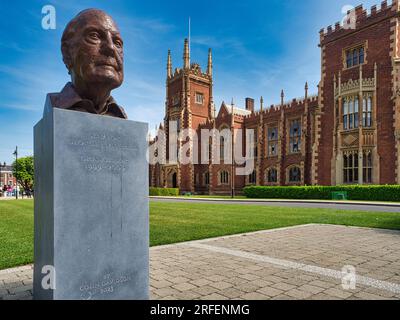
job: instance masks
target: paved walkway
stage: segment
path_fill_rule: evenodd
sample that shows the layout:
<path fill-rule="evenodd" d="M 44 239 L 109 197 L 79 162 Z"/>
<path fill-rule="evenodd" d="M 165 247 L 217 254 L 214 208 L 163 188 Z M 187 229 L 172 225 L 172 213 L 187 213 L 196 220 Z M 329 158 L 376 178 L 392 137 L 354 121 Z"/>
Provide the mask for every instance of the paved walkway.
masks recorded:
<path fill-rule="evenodd" d="M 203 299 L 207 300 L 222 299 L 380 299 L 400 299 L 400 231 L 325 225 L 306 225 L 295 227 L 278 229 L 239 235 L 150 248 L 151 282 L 151 299 Z M 0 299 L 32 299 L 32 265 L 18 268 L 0 271 Z M 356 274 L 355 289 L 343 289 L 343 275 L 342 270 L 344 266 L 354 266 Z M 348 286 L 352 282 L 344 281 Z M 353 270 L 348 267 L 346 272 Z"/>
<path fill-rule="evenodd" d="M 343 210 L 372 211 L 377 212 L 400 212 L 400 203 L 380 202 L 345 201 L 335 201 L 313 200 L 277 200 L 255 199 L 225 199 L 203 198 L 167 197 L 150 197 L 150 201 L 161 202 L 181 202 L 221 204 L 260 205 L 261 206 L 284 207 L 316 208 Z"/>

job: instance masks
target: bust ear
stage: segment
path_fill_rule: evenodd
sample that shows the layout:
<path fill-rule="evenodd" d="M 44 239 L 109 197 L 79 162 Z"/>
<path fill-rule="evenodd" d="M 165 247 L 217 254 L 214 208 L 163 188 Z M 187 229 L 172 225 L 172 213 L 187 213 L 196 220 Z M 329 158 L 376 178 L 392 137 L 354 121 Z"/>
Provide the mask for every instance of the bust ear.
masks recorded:
<path fill-rule="evenodd" d="M 69 74 L 72 67 L 72 61 L 68 45 L 65 43 L 63 43 L 61 48 L 63 59 L 63 61 L 65 65 L 68 70 Z"/>

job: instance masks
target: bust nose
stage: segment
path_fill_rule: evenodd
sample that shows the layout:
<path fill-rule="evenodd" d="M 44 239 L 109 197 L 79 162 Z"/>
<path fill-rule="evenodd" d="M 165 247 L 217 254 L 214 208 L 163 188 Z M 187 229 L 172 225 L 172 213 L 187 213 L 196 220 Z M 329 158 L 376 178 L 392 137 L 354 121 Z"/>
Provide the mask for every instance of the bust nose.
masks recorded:
<path fill-rule="evenodd" d="M 105 38 L 103 39 L 101 49 L 104 54 L 114 56 L 116 53 L 116 49 L 115 45 L 113 41 L 112 34 L 109 32 L 107 32 Z"/>

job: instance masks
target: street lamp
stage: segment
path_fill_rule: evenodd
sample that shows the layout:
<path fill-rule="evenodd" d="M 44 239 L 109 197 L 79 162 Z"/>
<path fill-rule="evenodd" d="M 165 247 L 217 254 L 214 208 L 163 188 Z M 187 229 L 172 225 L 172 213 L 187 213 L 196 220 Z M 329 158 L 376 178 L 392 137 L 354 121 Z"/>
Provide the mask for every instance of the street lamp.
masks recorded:
<path fill-rule="evenodd" d="M 234 141 L 235 137 L 234 132 L 234 121 L 235 123 L 234 114 L 234 102 L 232 97 L 231 108 L 231 112 L 232 116 L 231 121 L 231 198 L 233 199 L 235 195 L 235 174 L 234 155 Z"/>
<path fill-rule="evenodd" d="M 13 156 L 14 154 L 16 158 L 15 167 L 15 171 L 16 187 L 16 193 L 15 191 L 16 200 L 18 200 L 18 183 L 17 179 L 18 171 L 18 148 L 16 145 L 16 148 L 13 154 Z"/>

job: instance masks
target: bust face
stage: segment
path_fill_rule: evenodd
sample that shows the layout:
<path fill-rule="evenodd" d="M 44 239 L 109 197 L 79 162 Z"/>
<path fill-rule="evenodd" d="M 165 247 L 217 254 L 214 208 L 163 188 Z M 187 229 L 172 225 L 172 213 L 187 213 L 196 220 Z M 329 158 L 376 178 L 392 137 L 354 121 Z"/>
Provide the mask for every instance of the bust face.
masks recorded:
<path fill-rule="evenodd" d="M 123 42 L 118 28 L 112 18 L 104 12 L 99 10 L 88 10 L 75 18 L 69 31 L 71 35 L 63 51 L 64 59 L 71 74 L 73 83 L 98 84 L 109 86 L 111 90 L 120 86 L 123 81 Z"/>

